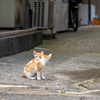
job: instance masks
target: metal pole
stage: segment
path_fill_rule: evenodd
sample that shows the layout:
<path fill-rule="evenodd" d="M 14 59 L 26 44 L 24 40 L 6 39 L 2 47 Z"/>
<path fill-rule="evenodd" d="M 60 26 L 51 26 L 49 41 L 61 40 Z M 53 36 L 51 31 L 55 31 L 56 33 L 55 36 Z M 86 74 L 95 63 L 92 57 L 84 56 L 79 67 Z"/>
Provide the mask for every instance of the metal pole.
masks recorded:
<path fill-rule="evenodd" d="M 88 24 L 92 24 L 91 17 L 91 0 L 88 0 Z"/>
<path fill-rule="evenodd" d="M 88 0 L 88 9 L 89 15 L 88 18 L 90 22 L 91 19 L 91 0 Z"/>
<path fill-rule="evenodd" d="M 26 1 L 25 4 L 26 2 L 25 7 L 25 11 L 26 9 L 25 16 L 26 17 L 25 24 L 26 28 L 29 28 L 29 0 L 24 0 Z"/>

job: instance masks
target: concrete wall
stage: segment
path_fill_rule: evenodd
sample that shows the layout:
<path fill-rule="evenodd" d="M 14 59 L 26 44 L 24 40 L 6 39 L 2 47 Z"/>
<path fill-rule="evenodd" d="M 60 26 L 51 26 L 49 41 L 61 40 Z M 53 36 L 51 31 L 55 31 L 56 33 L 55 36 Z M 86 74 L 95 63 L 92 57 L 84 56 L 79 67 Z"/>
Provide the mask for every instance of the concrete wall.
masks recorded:
<path fill-rule="evenodd" d="M 96 15 L 100 16 L 100 0 L 91 0 L 91 4 L 95 5 L 96 7 Z M 88 4 L 88 0 L 82 0 L 83 5 L 84 4 Z"/>
<path fill-rule="evenodd" d="M 37 46 L 41 44 L 42 44 L 43 36 L 42 32 L 40 31 L 31 32 L 25 33 L 25 30 L 24 32 L 19 34 L 16 32 L 18 34 L 9 36 L 8 35 L 6 36 L 1 37 L 3 36 L 1 36 L 0 39 L 0 57 L 6 56 L 17 53 L 31 49 L 32 49 Z M 13 34 L 13 30 L 11 33 L 7 33 L 9 34 Z M 1 33 L 0 36 L 1 35 L 2 35 Z"/>

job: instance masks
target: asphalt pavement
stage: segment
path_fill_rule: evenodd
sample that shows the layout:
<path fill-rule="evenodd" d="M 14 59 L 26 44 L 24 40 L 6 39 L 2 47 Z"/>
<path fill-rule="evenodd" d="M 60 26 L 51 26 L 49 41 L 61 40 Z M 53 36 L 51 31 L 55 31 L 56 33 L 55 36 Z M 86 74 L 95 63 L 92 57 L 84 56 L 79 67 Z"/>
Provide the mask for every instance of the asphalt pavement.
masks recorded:
<path fill-rule="evenodd" d="M 0 94 L 1 95 L 0 99 L 14 100 L 22 100 L 15 97 L 23 98 L 27 98 L 23 100 L 31 100 L 33 99 L 30 98 L 34 98 L 33 100 L 37 100 L 37 98 L 45 100 L 52 100 L 50 99 L 59 100 L 65 100 L 67 97 L 67 100 L 99 100 L 100 92 L 100 27 L 98 26 L 89 26 L 87 27 L 82 27 L 76 32 L 72 32 L 74 31 L 70 30 L 66 32 L 61 32 L 56 35 L 57 39 L 48 40 L 44 40 L 42 44 L 42 45 L 39 46 L 33 49 L 9 56 L 4 57 L 0 58 L 0 83 L 4 85 L 17 85 L 28 86 L 31 88 L 25 88 L 25 90 L 12 86 L 7 89 L 7 86 L 6 88 L 1 86 L 0 89 L 1 93 Z M 51 59 L 47 64 L 45 68 L 43 69 L 44 75 L 46 78 L 46 80 L 40 80 L 42 81 L 34 80 L 30 80 L 21 76 L 25 65 L 32 59 L 34 58 L 33 55 L 33 50 L 35 50 L 39 52 L 44 51 L 45 54 L 49 54 L 52 53 L 52 55 Z M 59 91 L 65 91 L 65 94 L 59 93 Z M 29 93 L 27 93 L 28 89 L 32 90 L 29 90 Z M 38 92 L 35 94 L 34 90 Z M 33 92 L 30 93 L 30 91 L 33 91 Z M 52 94 L 52 96 L 49 95 Z M 7 98 L 9 98 L 11 99 L 7 99 Z"/>

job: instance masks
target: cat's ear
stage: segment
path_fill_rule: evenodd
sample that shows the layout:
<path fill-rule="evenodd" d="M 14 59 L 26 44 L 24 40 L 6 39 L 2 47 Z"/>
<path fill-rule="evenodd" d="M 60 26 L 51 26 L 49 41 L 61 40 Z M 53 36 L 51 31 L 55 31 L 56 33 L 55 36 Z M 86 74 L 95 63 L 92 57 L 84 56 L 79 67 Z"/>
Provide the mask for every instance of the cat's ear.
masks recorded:
<path fill-rule="evenodd" d="M 44 51 L 42 51 L 41 54 L 42 56 L 44 53 Z"/>
<path fill-rule="evenodd" d="M 36 51 L 33 51 L 33 55 L 35 56 L 36 55 Z"/>
<path fill-rule="evenodd" d="M 49 54 L 49 60 L 51 58 L 52 54 Z"/>

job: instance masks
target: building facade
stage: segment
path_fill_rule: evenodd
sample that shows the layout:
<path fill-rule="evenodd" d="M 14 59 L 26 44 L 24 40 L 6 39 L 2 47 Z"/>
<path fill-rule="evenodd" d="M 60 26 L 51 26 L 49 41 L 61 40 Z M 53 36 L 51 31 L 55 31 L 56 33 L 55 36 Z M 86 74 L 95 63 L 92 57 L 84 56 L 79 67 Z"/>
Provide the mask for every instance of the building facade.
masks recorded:
<path fill-rule="evenodd" d="M 91 5 L 92 3 L 95 7 L 96 5 L 96 15 L 100 16 L 100 0 L 91 0 Z M 88 0 L 82 0 L 82 4 L 88 4 Z"/>

